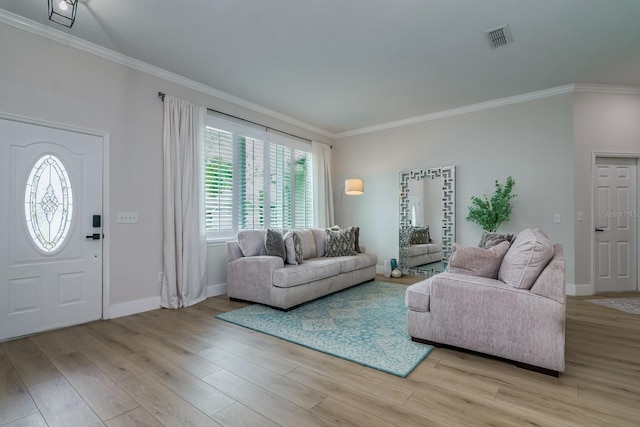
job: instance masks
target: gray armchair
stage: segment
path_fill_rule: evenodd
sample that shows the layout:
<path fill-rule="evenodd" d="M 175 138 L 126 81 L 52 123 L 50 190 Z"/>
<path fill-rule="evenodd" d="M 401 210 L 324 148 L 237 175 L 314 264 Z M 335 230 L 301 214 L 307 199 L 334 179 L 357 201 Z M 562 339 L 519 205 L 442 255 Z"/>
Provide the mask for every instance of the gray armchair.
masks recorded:
<path fill-rule="evenodd" d="M 452 271 L 439 274 L 409 287 L 406 292 L 406 304 L 408 308 L 408 332 L 414 341 L 423 342 L 438 346 L 450 346 L 495 356 L 513 361 L 519 366 L 556 376 L 565 369 L 565 262 L 562 245 L 544 243 L 543 233 L 531 238 L 538 230 L 528 229 L 521 233 L 504 255 L 504 259 L 498 261 L 499 269 L 487 268 L 487 260 L 475 263 L 489 276 L 497 275 L 497 277 L 478 277 L 464 270 L 456 270 L 455 248 L 452 254 L 450 267 Z M 476 253 L 486 256 L 487 249 L 473 248 Z"/>

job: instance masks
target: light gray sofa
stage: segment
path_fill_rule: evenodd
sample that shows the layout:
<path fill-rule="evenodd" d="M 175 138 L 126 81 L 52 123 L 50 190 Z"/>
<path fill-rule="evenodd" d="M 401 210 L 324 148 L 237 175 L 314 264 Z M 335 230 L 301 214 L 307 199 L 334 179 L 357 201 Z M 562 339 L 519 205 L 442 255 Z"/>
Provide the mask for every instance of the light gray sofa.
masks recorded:
<path fill-rule="evenodd" d="M 433 243 L 427 243 L 425 244 L 413 244 L 406 248 L 407 260 L 407 267 L 411 268 L 435 262 L 441 261 L 443 257 L 442 245 Z"/>
<path fill-rule="evenodd" d="M 429 226 L 423 226 L 415 227 L 413 226 L 400 229 L 400 247 L 402 268 L 411 268 L 443 260 L 443 252 L 442 245 L 432 241 Z"/>
<path fill-rule="evenodd" d="M 266 255 L 264 247 L 264 233 L 253 232 L 255 241 L 250 243 L 260 255 L 244 256 L 238 241 L 227 242 L 227 294 L 232 299 L 259 303 L 285 310 L 293 309 L 303 303 L 373 279 L 376 273 L 377 255 L 364 253 L 364 248 L 360 247 L 361 252 L 355 255 L 332 257 L 325 257 L 325 229 L 311 229 L 313 236 L 310 246 L 303 243 L 306 252 L 302 263 L 298 265 L 286 264 L 282 257 Z"/>
<path fill-rule="evenodd" d="M 556 376 L 565 370 L 565 261 L 562 246 L 557 244 L 550 247 L 551 260 L 539 257 L 535 266 L 530 265 L 536 254 L 528 258 L 519 236 L 509 248 L 509 242 L 503 243 L 509 250 L 501 254 L 505 259 L 498 264 L 500 270 L 488 266 L 489 262 L 478 257 L 466 261 L 472 272 L 483 268 L 485 275 L 496 275 L 508 282 L 495 278 L 470 275 L 468 271 L 456 269 L 459 273 L 449 272 L 441 273 L 409 287 L 406 292 L 406 304 L 408 308 L 408 332 L 414 341 L 466 349 L 514 361 L 519 366 Z M 456 252 L 454 248 L 451 259 L 453 263 Z M 486 249 L 474 248 L 476 252 Z"/>

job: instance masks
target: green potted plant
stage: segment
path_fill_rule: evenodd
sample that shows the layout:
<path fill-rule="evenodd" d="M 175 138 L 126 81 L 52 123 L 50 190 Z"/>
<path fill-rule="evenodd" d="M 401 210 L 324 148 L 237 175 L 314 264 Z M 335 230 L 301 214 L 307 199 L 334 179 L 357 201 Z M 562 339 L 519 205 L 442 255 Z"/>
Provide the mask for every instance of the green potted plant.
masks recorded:
<path fill-rule="evenodd" d="M 476 223 L 482 227 L 483 231 L 490 232 L 495 232 L 502 223 L 509 220 L 512 208 L 511 201 L 517 195 L 512 193 L 515 182 L 510 175 L 503 186 L 496 179 L 495 184 L 495 191 L 490 200 L 485 193 L 482 198 L 474 196 L 471 199 L 473 204 L 469 208 L 469 213 L 466 220 Z"/>

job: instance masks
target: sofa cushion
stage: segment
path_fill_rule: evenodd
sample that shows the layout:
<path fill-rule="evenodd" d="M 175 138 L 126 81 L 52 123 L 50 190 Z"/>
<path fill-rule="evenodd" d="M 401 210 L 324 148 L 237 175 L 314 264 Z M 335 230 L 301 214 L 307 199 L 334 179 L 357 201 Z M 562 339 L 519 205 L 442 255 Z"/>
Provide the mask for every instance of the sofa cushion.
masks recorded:
<path fill-rule="evenodd" d="M 325 244 L 325 257 L 331 257 L 344 256 L 357 255 L 355 248 L 355 236 L 354 227 L 349 227 L 349 228 L 333 231 L 329 229 L 325 230 L 326 235 Z"/>
<path fill-rule="evenodd" d="M 267 255 L 273 256 L 277 256 L 286 261 L 286 254 L 284 241 L 282 233 L 276 230 L 267 229 L 265 236 L 265 244 Z"/>
<path fill-rule="evenodd" d="M 336 260 L 340 265 L 340 272 L 345 273 L 367 267 L 376 265 L 377 261 L 377 256 L 374 254 L 370 254 L 362 253 L 357 255 L 351 256 L 346 256 L 337 258 Z"/>
<path fill-rule="evenodd" d="M 239 232 L 238 233 L 237 238 L 240 249 L 244 257 L 266 255 L 265 238 L 266 230 L 244 230 Z"/>
<path fill-rule="evenodd" d="M 416 256 L 433 253 L 441 252 L 443 247 L 439 244 L 435 244 L 431 243 L 432 244 L 421 244 L 413 245 L 409 246 L 408 251 L 408 256 Z"/>
<path fill-rule="evenodd" d="M 553 256 L 554 252 L 554 247 L 546 235 L 541 230 L 528 228 L 520 232 L 507 252 L 500 267 L 498 278 L 503 282 L 516 288 L 523 289 L 530 289 L 537 278 Z"/>
<path fill-rule="evenodd" d="M 286 263 L 292 265 L 297 265 L 302 263 L 304 258 L 303 257 L 302 241 L 298 233 L 294 231 L 290 231 L 285 234 L 284 238 L 284 242 L 286 253 Z"/>
<path fill-rule="evenodd" d="M 305 260 L 304 264 L 294 266 L 292 265 L 287 265 L 283 268 L 276 269 L 273 273 L 272 281 L 274 286 L 284 288 L 292 287 L 319 280 L 340 274 L 340 264 L 334 260 L 323 258 L 313 258 L 315 259 Z"/>
<path fill-rule="evenodd" d="M 426 312 L 430 311 L 430 302 L 431 284 L 432 278 L 431 278 L 415 283 L 407 288 L 405 294 L 405 305 L 411 310 L 421 312 Z"/>
<path fill-rule="evenodd" d="M 504 241 L 489 249 L 474 247 L 464 247 L 453 242 L 452 251 L 448 267 L 449 272 L 457 274 L 463 274 L 473 276 L 497 279 L 503 259 L 510 246 L 509 242 Z"/>

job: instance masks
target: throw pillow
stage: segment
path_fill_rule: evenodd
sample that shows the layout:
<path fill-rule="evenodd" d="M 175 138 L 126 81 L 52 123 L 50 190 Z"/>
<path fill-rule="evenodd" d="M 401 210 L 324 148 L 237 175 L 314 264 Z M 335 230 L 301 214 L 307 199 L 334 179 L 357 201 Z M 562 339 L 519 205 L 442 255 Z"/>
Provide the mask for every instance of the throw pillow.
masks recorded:
<path fill-rule="evenodd" d="M 354 249 L 356 253 L 361 253 L 360 247 L 359 244 L 359 236 L 360 228 L 358 227 L 354 227 Z"/>
<path fill-rule="evenodd" d="M 554 248 L 548 237 L 541 230 L 528 228 L 519 233 L 505 256 L 499 271 L 498 279 L 511 286 L 521 289 L 530 289 L 533 285 L 538 276 L 552 258 L 554 253 Z"/>
<path fill-rule="evenodd" d="M 321 228 L 313 228 L 312 231 L 317 250 L 317 257 L 324 257 L 325 255 L 325 230 Z"/>
<path fill-rule="evenodd" d="M 317 257 L 317 249 L 313 233 L 311 229 L 304 229 L 302 230 L 296 230 L 300 237 L 302 242 L 303 254 L 304 259 L 309 259 Z"/>
<path fill-rule="evenodd" d="M 480 240 L 479 247 L 487 249 L 497 245 L 502 242 L 505 241 L 512 243 L 515 237 L 514 233 L 504 234 L 500 234 L 493 232 L 488 232 L 484 231 L 482 235 Z"/>
<path fill-rule="evenodd" d="M 304 258 L 303 257 L 302 241 L 298 233 L 294 231 L 290 231 L 284 235 L 284 242 L 286 253 L 286 263 L 292 265 L 298 265 L 302 263 Z"/>
<path fill-rule="evenodd" d="M 331 257 L 357 255 L 354 248 L 355 246 L 355 236 L 354 227 L 349 227 L 349 228 L 333 231 L 329 229 L 325 230 L 326 235 L 325 244 L 325 257 Z"/>
<path fill-rule="evenodd" d="M 265 230 L 245 230 L 238 232 L 237 236 L 238 244 L 244 257 L 266 255 L 265 238 Z"/>
<path fill-rule="evenodd" d="M 411 229 L 410 242 L 411 245 L 418 244 L 425 244 L 430 243 L 430 238 L 429 227 L 414 227 Z"/>
<path fill-rule="evenodd" d="M 510 246 L 509 242 L 504 241 L 489 249 L 474 247 L 463 247 L 454 242 L 448 268 L 449 273 L 454 273 L 487 278 L 497 279 L 502 261 Z"/>
<path fill-rule="evenodd" d="M 278 230 L 267 229 L 265 236 L 265 243 L 266 251 L 267 255 L 279 257 L 286 261 L 286 254 L 284 241 L 283 236 Z"/>

